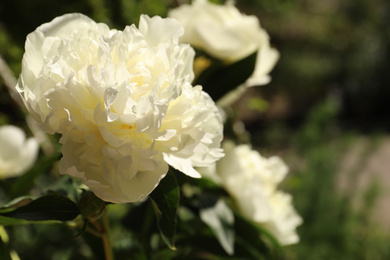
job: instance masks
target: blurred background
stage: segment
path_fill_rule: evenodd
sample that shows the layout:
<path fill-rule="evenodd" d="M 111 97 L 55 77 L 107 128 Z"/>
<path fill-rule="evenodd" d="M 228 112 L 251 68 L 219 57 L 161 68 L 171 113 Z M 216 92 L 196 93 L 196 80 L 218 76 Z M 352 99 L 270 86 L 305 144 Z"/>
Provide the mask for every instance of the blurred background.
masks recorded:
<path fill-rule="evenodd" d="M 235 3 L 243 13 L 256 15 L 260 19 L 261 25 L 270 35 L 272 44 L 282 55 L 271 75 L 273 79 L 269 85 L 249 89 L 242 99 L 234 105 L 236 123 L 244 123 L 254 146 L 265 156 L 280 155 L 290 167 L 289 177 L 281 187 L 293 195 L 295 207 L 304 219 L 304 224 L 297 229 L 302 241 L 298 244 L 287 247 L 282 259 L 390 259 L 390 159 L 389 117 L 390 113 L 390 27 L 390 2 L 386 0 L 346 0 L 342 1 L 286 0 L 239 0 Z M 79 12 L 86 14 L 96 21 L 106 23 L 113 28 L 123 29 L 126 24 L 138 23 L 140 14 L 166 16 L 168 9 L 189 1 L 153 0 L 70 0 L 66 2 L 43 0 L 0 1 L 0 54 L 15 75 L 19 76 L 26 35 L 38 26 L 64 13 Z M 66 259 L 67 243 L 62 243 L 58 235 L 51 230 L 37 229 L 34 234 L 38 237 L 32 244 L 30 238 L 19 239 L 20 256 L 32 254 L 43 245 L 50 251 L 59 251 L 55 259 Z M 11 124 L 25 127 L 25 116 L 9 97 L 4 80 L 0 77 L 0 124 Z M 22 236 L 24 230 L 18 230 L 15 234 Z"/>

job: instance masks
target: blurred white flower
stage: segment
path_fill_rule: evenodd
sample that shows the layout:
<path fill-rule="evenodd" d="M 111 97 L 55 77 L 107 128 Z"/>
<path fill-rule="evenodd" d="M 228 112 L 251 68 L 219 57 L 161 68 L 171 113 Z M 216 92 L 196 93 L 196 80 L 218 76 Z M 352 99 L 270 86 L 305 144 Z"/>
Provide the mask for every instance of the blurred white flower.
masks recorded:
<path fill-rule="evenodd" d="M 33 165 L 36 160 L 38 153 L 39 147 L 38 142 L 33 138 L 28 138 L 27 140 L 24 131 L 18 127 L 10 125 L 0 126 L 0 179 L 19 176 L 29 170 Z"/>
<path fill-rule="evenodd" d="M 265 30 L 261 28 L 258 18 L 256 16 L 243 14 L 234 6 L 233 1 L 229 1 L 224 5 L 213 4 L 207 0 L 194 0 L 191 5 L 184 4 L 170 11 L 169 16 L 175 18 L 181 22 L 185 29 L 184 35 L 180 40 L 204 51 L 214 57 L 227 62 L 236 62 L 252 54 L 257 51 L 256 65 L 253 74 L 245 83 L 247 87 L 267 84 L 270 80 L 269 72 L 273 69 L 279 57 L 279 52 L 275 49 L 270 47 L 270 42 L 269 37 Z"/>
<path fill-rule="evenodd" d="M 262 157 L 257 151 L 253 150 L 247 145 L 240 145 L 236 146 L 230 142 L 225 142 L 223 146 L 226 156 L 217 162 L 215 166 L 210 167 L 206 170 L 201 172 L 205 177 L 210 177 L 220 183 L 229 193 L 234 199 L 239 209 L 243 215 L 257 223 L 274 235 L 281 245 L 287 245 L 297 243 L 299 238 L 295 231 L 296 227 L 302 223 L 302 219 L 295 211 L 291 202 L 291 196 L 277 190 L 277 186 L 284 178 L 288 172 L 288 168 L 280 158 L 275 156 L 268 158 Z"/>
<path fill-rule="evenodd" d="M 60 162 L 60 172 L 81 178 L 98 196 L 104 200 L 116 203 L 137 201 L 148 195 L 165 175 L 168 169 L 168 164 L 193 177 L 201 177 L 193 166 L 203 166 L 214 162 L 224 155 L 220 146 L 222 138 L 222 123 L 215 104 L 200 86 L 192 87 L 194 50 L 188 45 L 179 44 L 179 38 L 183 33 L 183 28 L 176 20 L 168 18 L 141 16 L 139 29 L 134 25 L 128 26 L 122 31 L 110 29 L 105 24 L 97 23 L 82 14 L 67 14 L 39 27 L 27 37 L 21 72 L 17 88 L 30 112 L 48 133 L 60 133 L 63 157 Z"/>

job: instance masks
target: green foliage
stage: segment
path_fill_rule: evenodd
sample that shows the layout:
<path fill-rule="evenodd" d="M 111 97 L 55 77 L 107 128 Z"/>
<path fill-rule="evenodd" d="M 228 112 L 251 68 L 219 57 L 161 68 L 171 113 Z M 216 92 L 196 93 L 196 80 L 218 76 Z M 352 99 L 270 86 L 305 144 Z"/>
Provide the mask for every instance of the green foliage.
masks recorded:
<path fill-rule="evenodd" d="M 249 77 L 253 72 L 256 59 L 257 53 L 254 53 L 239 61 L 232 64 L 225 64 L 222 62 L 217 60 L 213 60 L 212 66 L 199 76 L 194 84 L 195 85 L 202 85 L 203 89 L 214 99 L 212 100 L 218 100 L 230 91 L 234 90 L 238 86 L 244 83 Z"/>
<path fill-rule="evenodd" d="M 352 189 L 343 192 L 338 186 L 341 159 L 357 138 L 354 134 L 341 132 L 337 125 L 336 117 L 339 109 L 338 104 L 330 99 L 315 107 L 310 113 L 305 123 L 295 133 L 289 142 L 292 149 L 289 153 L 293 176 L 289 180 L 289 186 L 294 196 L 294 204 L 304 220 L 304 224 L 298 229 L 301 242 L 288 249 L 286 255 L 287 259 L 304 259 L 308 254 L 314 259 L 386 259 L 390 256 L 388 249 L 380 246 L 390 239 L 389 235 L 382 231 L 380 226 L 371 219 L 374 206 L 380 194 L 380 188 L 375 179 L 362 194 L 355 188 L 357 175 L 353 174 L 346 178 Z M 356 165 L 352 173 L 356 173 L 364 165 L 366 157 L 374 150 L 372 146 L 360 155 L 360 165 Z M 359 207 L 355 207 L 358 200 Z"/>
<path fill-rule="evenodd" d="M 255 224 L 249 221 L 239 214 L 237 212 L 235 215 L 235 228 L 237 244 L 236 245 L 236 253 L 243 256 L 243 259 L 282 259 L 283 251 L 278 243 L 273 236 L 266 231 Z"/>
<path fill-rule="evenodd" d="M 155 189 L 150 195 L 150 196 L 155 213 L 157 217 L 157 224 L 162 236 L 164 241 L 171 249 L 175 249 L 174 242 L 174 238 L 176 230 L 177 220 L 176 221 L 177 210 L 179 203 L 180 196 L 179 193 L 179 188 L 173 173 L 169 172 Z"/>
<path fill-rule="evenodd" d="M 272 74 L 272 87 L 262 89 L 269 95 L 281 92 L 287 94 L 291 106 L 287 113 L 289 117 L 304 116 L 311 107 L 318 102 L 330 91 L 337 90 L 344 104 L 342 114 L 349 123 L 358 128 L 366 128 L 387 127 L 383 120 L 387 118 L 390 110 L 387 101 L 390 94 L 389 88 L 390 78 L 387 72 L 390 66 L 389 59 L 385 58 L 389 56 L 390 37 L 387 28 L 389 17 L 390 4 L 387 0 L 364 1 L 316 1 L 304 0 L 300 1 L 286 0 L 241 0 L 236 3 L 246 13 L 255 14 L 260 18 L 261 24 L 271 36 L 271 41 L 281 53 L 281 58 Z"/>
<path fill-rule="evenodd" d="M 153 0 L 133 1 L 121 0 L 117 2 L 121 3 L 120 4 L 120 11 L 122 15 L 123 21 L 127 24 L 134 24 L 132 23 L 138 24 L 139 17 L 141 13 L 143 14 L 147 14 L 150 16 L 159 15 L 165 17 L 168 12 L 168 8 L 173 6 L 175 1 L 167 0 L 157 1 Z"/>
<path fill-rule="evenodd" d="M 79 209 L 77 205 L 66 197 L 59 195 L 53 194 L 44 196 L 32 201 L 25 205 L 17 208 L 9 212 L 7 207 L 6 212 L 0 209 L 0 215 L 10 218 L 21 219 L 29 220 L 34 221 L 57 220 L 62 221 L 72 220 L 80 214 Z M 4 225 L 4 223 L 0 223 L 0 224 Z"/>

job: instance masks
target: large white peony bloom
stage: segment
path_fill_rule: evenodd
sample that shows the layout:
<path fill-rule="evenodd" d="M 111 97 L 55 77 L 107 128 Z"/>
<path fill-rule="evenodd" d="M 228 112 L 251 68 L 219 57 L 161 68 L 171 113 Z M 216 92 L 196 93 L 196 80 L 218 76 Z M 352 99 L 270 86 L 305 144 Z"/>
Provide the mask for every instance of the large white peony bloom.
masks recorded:
<path fill-rule="evenodd" d="M 182 5 L 170 11 L 169 16 L 175 18 L 181 22 L 185 29 L 184 35 L 181 39 L 182 42 L 189 43 L 195 47 L 204 51 L 214 57 L 227 62 L 235 62 L 244 58 L 257 51 L 256 65 L 253 74 L 245 83 L 247 87 L 267 84 L 270 80 L 269 72 L 273 69 L 279 57 L 279 52 L 275 49 L 270 47 L 270 42 L 269 37 L 265 30 L 261 28 L 257 17 L 252 15 L 250 16 L 242 14 L 234 5 L 233 1 L 229 1 L 224 5 L 213 4 L 207 0 L 194 0 L 191 5 Z"/>
<path fill-rule="evenodd" d="M 34 138 L 28 138 L 27 140 L 24 131 L 18 127 L 10 125 L 0 126 L 0 179 L 19 176 L 29 170 L 33 165 L 36 160 L 38 154 L 39 146 L 37 140 Z"/>
<path fill-rule="evenodd" d="M 243 215 L 257 223 L 274 235 L 281 245 L 287 245 L 297 243 L 299 238 L 295 231 L 296 227 L 302 223 L 302 219 L 295 211 L 291 202 L 291 196 L 282 192 L 277 190 L 277 185 L 284 179 L 289 169 L 279 157 L 264 158 L 256 151 L 251 149 L 248 145 L 240 145 L 236 146 L 230 142 L 225 142 L 223 146 L 226 156 L 217 162 L 214 167 L 209 167 L 203 174 L 216 180 L 225 188 L 234 199 L 239 209 Z"/>
<path fill-rule="evenodd" d="M 141 16 L 139 29 L 134 25 L 128 26 L 122 31 L 110 29 L 105 24 L 97 23 L 82 14 L 66 14 L 40 26 L 27 37 L 21 75 L 17 87 L 29 111 L 48 133 L 60 133 L 63 157 L 60 162 L 60 172 L 81 178 L 98 196 L 104 200 L 116 203 L 137 201 L 148 195 L 165 175 L 168 169 L 168 164 L 193 177 L 200 177 L 199 173 L 192 167 L 208 165 L 223 156 L 220 144 L 222 137 L 222 123 L 215 104 L 200 86 L 192 87 L 194 50 L 188 45 L 179 44 L 179 38 L 183 33 L 183 28 L 176 20 L 168 18 Z"/>

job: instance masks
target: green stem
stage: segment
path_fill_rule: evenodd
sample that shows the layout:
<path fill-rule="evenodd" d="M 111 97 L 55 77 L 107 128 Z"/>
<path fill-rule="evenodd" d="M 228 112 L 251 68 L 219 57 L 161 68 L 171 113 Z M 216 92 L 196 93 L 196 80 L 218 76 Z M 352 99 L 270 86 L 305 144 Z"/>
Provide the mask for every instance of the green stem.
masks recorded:
<path fill-rule="evenodd" d="M 107 208 L 105 208 L 103 212 L 102 220 L 103 228 L 102 237 L 105 255 L 105 260 L 111 260 L 115 259 L 113 257 L 112 250 L 109 239 L 109 225 L 107 213 Z"/>

